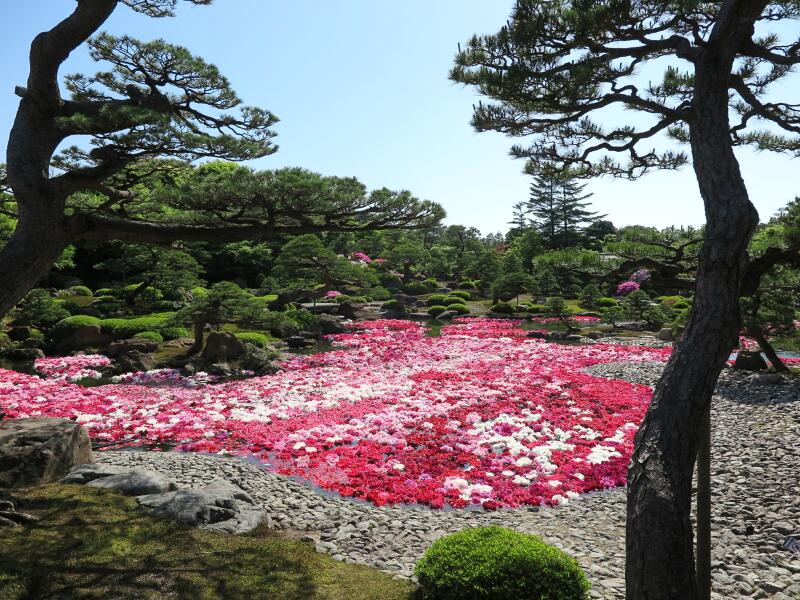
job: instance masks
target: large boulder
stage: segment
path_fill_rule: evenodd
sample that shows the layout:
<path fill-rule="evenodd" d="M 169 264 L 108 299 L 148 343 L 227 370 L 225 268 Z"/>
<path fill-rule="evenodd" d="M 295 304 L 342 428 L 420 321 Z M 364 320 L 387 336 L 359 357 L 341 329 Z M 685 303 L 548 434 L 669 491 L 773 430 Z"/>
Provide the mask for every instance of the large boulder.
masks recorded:
<path fill-rule="evenodd" d="M 93 462 L 93 457 L 90 440 L 86 429 L 78 423 L 65 419 L 46 417 L 34 417 L 27 419 L 13 419 L 0 423 L 0 488 L 30 487 L 58 480 L 62 477 L 75 465 Z"/>
<path fill-rule="evenodd" d="M 61 343 L 63 347 L 71 349 L 81 350 L 89 348 L 98 348 L 106 345 L 113 339 L 112 336 L 103 333 L 100 325 L 94 324 L 81 326 L 77 329 L 67 338 Z"/>
<path fill-rule="evenodd" d="M 142 339 L 127 339 L 113 342 L 108 346 L 106 354 L 111 357 L 114 358 L 134 352 L 138 352 L 143 354 L 155 352 L 158 348 L 158 344 L 152 340 Z"/>
<path fill-rule="evenodd" d="M 13 349 L 5 350 L 4 354 L 8 359 L 16 361 L 33 361 L 39 358 L 43 358 L 46 356 L 41 348 L 17 348 Z"/>
<path fill-rule="evenodd" d="M 344 333 L 346 329 L 342 318 L 333 315 L 325 314 L 319 314 L 316 318 L 321 333 L 326 334 L 333 334 Z"/>
<path fill-rule="evenodd" d="M 11 328 L 8 332 L 8 336 L 12 341 L 19 342 L 26 340 L 32 336 L 32 331 L 30 327 L 24 326 L 19 326 Z"/>
<path fill-rule="evenodd" d="M 263 349 L 250 344 L 245 344 L 245 352 L 241 360 L 241 365 L 242 369 L 253 371 L 257 375 L 264 375 L 273 374 L 281 370 L 273 361 L 273 357 L 271 353 Z"/>
<path fill-rule="evenodd" d="M 734 369 L 754 371 L 765 370 L 767 366 L 766 362 L 759 352 L 751 351 L 740 351 L 737 355 L 733 367 Z"/>
<path fill-rule="evenodd" d="M 238 359 L 244 354 L 244 344 L 233 333 L 227 332 L 211 332 L 208 336 L 202 353 L 202 357 L 205 362 L 210 364 L 226 362 Z"/>
<path fill-rule="evenodd" d="M 262 520 L 264 513 L 247 493 L 227 481 L 217 480 L 198 490 L 183 490 L 137 497 L 138 503 L 146 510 L 155 516 L 176 521 L 182 524 L 225 533 L 244 533 L 255 528 Z"/>
<path fill-rule="evenodd" d="M 153 370 L 157 365 L 158 361 L 154 353 L 144 353 L 137 351 L 131 351 L 119 356 L 116 360 L 116 370 L 120 373 L 139 372 Z"/>
<path fill-rule="evenodd" d="M 663 328 L 657 333 L 656 338 L 659 340 L 669 342 L 674 341 L 674 337 L 671 328 Z"/>

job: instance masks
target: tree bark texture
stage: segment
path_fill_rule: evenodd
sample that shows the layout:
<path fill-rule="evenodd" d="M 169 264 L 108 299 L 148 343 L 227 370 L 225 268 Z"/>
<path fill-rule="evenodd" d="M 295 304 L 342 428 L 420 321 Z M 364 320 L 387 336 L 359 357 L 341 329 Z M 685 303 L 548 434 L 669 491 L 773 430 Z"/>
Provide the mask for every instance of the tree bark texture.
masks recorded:
<path fill-rule="evenodd" d="M 737 341 L 740 327 L 739 291 L 748 263 L 747 247 L 759 218 L 750 200 L 730 141 L 728 115 L 728 79 L 739 42 L 752 33 L 752 22 L 764 7 L 761 3 L 726 2 L 708 48 L 695 65 L 695 84 L 693 110 L 689 124 L 694 169 L 704 203 L 707 224 L 704 243 L 699 259 L 694 306 L 683 337 L 677 344 L 653 393 L 652 401 L 635 439 L 635 449 L 629 466 L 626 543 L 626 599 L 631 600 L 698 600 L 690 514 L 693 469 L 700 444 L 703 417 L 709 410 L 713 391 L 720 372 Z"/>

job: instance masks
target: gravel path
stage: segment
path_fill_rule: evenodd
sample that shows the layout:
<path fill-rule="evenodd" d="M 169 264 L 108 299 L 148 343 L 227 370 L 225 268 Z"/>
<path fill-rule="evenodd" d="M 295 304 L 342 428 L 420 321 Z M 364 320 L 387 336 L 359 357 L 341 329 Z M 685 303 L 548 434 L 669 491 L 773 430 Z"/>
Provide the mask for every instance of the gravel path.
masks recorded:
<path fill-rule="evenodd" d="M 411 577 L 415 562 L 434 539 L 469 526 L 498 524 L 539 535 L 577 558 L 592 581 L 592 598 L 624 598 L 624 538 L 625 498 L 623 489 L 589 495 L 557 508 L 506 509 L 493 512 L 431 509 L 418 507 L 377 507 L 322 493 L 293 479 L 267 473 L 257 465 L 234 459 L 189 454 L 121 451 L 97 453 L 98 462 L 155 470 L 185 486 L 199 486 L 219 477 L 230 480 L 249 492 L 265 508 L 275 527 L 314 541 L 317 549 L 347 562 L 368 564 L 401 577 Z M 759 385 L 748 381 L 747 375 L 725 369 L 718 388 L 713 411 L 713 564 L 714 599 L 749 598 L 800 599 L 800 556 L 780 547 L 788 534 L 800 535 L 800 382 L 780 385 Z M 663 365 L 659 363 L 620 363 L 594 366 L 590 373 L 653 385 Z"/>

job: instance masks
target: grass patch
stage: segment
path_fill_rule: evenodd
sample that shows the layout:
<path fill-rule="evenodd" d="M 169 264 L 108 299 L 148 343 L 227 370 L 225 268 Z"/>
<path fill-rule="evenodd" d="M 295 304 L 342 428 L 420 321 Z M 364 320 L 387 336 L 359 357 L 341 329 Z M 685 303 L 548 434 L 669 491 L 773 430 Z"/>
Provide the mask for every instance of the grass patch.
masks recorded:
<path fill-rule="evenodd" d="M 397 600 L 410 598 L 411 586 L 374 569 L 342 563 L 316 552 L 311 544 L 287 540 L 263 527 L 243 536 L 227 536 L 188 528 L 166 521 L 151 518 L 136 508 L 135 501 L 110 491 L 82 487 L 53 484 L 13 494 L 19 499 L 22 509 L 39 515 L 42 521 L 31 526 L 4 529 L 0 542 L 0 600 L 19 600 L 31 598 L 87 599 L 91 598 L 144 599 L 275 599 L 364 600 L 371 599 Z"/>

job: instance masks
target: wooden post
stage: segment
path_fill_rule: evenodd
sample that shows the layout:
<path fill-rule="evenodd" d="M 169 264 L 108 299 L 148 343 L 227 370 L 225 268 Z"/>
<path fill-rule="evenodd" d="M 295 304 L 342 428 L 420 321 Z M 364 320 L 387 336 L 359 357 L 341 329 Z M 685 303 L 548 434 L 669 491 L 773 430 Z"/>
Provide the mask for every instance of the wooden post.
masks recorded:
<path fill-rule="evenodd" d="M 698 590 L 698 599 L 703 600 L 710 600 L 711 588 L 711 500 L 710 462 L 711 431 L 710 407 L 702 421 L 701 441 L 697 459 L 697 537 L 696 560 L 696 571 Z"/>

